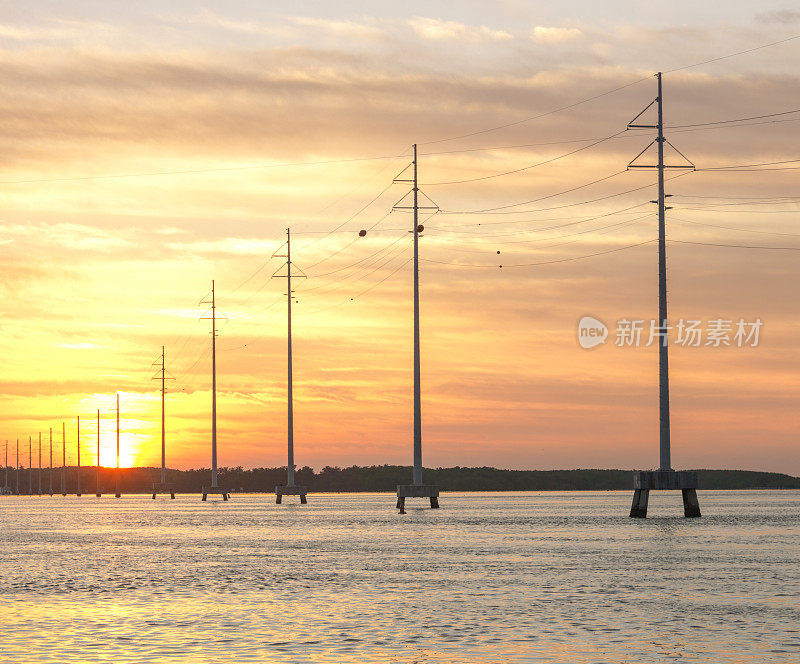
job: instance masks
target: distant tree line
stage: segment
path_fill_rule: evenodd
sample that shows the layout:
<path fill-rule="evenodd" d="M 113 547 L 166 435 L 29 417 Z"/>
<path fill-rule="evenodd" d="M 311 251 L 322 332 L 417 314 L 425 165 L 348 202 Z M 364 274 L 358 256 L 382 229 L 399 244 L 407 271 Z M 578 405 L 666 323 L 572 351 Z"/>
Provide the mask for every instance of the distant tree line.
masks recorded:
<path fill-rule="evenodd" d="M 523 491 L 604 490 L 626 490 L 632 488 L 632 471 L 587 469 L 538 471 L 505 470 L 488 467 L 425 469 L 425 482 L 439 485 L 442 491 Z M 313 492 L 381 492 L 394 491 L 397 484 L 410 484 L 412 471 L 409 466 L 380 465 L 363 467 L 355 466 L 343 468 L 327 466 L 318 472 L 307 466 L 296 469 L 296 483 L 307 486 Z M 778 473 L 736 470 L 698 470 L 700 489 L 800 489 L 800 478 Z M 235 492 L 273 492 L 275 486 L 286 482 L 286 468 L 260 468 L 227 467 L 219 469 L 219 484 Z M 153 483 L 160 482 L 160 468 L 143 467 L 120 469 L 120 485 L 122 493 L 150 493 Z M 196 493 L 210 483 L 210 469 L 201 468 L 189 470 L 166 470 L 167 481 L 174 484 L 178 493 Z M 100 491 L 105 494 L 115 491 L 117 470 L 102 467 L 99 476 Z M 95 467 L 81 467 L 81 487 L 83 493 L 95 493 L 97 485 Z M 66 489 L 68 493 L 76 493 L 77 473 L 75 466 L 66 468 Z M 19 471 L 20 493 L 29 493 L 29 472 L 26 468 Z M 53 487 L 55 494 L 61 491 L 61 468 L 53 468 Z M 42 490 L 48 494 L 50 485 L 49 467 L 42 470 Z M 31 475 L 33 493 L 39 493 L 39 468 L 34 468 Z M 12 491 L 16 491 L 16 469 L 8 468 L 9 484 Z"/>

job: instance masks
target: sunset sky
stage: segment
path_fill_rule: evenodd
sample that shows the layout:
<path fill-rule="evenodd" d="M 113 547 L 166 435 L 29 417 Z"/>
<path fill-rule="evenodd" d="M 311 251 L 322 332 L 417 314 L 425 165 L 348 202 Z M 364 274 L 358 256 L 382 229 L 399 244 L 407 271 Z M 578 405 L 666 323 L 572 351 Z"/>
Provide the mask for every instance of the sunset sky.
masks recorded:
<path fill-rule="evenodd" d="M 210 465 L 210 340 L 205 299 L 215 278 L 221 323 L 217 345 L 219 461 L 223 467 L 285 465 L 286 305 L 276 252 L 291 226 L 293 260 L 310 277 L 297 284 L 294 329 L 296 463 L 313 466 L 412 462 L 411 216 L 391 209 L 410 189 L 391 180 L 410 163 L 411 145 L 418 142 L 421 189 L 440 208 L 421 237 L 423 456 L 426 466 L 491 466 L 511 468 L 650 468 L 658 464 L 657 349 L 614 347 L 616 321 L 657 316 L 657 280 L 655 172 L 624 169 L 653 138 L 650 131 L 622 131 L 656 95 L 655 71 L 663 70 L 667 139 L 701 170 L 669 172 L 668 254 L 670 319 L 763 320 L 758 348 L 672 348 L 671 359 L 673 465 L 677 468 L 747 468 L 800 474 L 800 359 L 797 348 L 799 250 L 800 245 L 798 172 L 800 112 L 800 39 L 698 66 L 691 65 L 800 35 L 800 13 L 780 3 L 678 1 L 657 6 L 624 2 L 240 2 L 31 1 L 0 6 L 0 259 L 2 263 L 0 441 L 26 443 L 66 421 L 69 461 L 75 462 L 75 417 L 81 416 L 82 460 L 94 462 L 96 409 L 101 409 L 101 463 L 113 465 L 114 395 L 121 393 L 123 465 L 160 464 L 160 397 L 153 364 L 167 346 L 167 465 L 184 469 Z M 588 314 L 613 328 L 608 344 L 586 351 L 577 343 L 577 321 Z M 703 124 L 770 115 L 730 125 Z M 701 169 L 767 163 L 748 169 Z"/>

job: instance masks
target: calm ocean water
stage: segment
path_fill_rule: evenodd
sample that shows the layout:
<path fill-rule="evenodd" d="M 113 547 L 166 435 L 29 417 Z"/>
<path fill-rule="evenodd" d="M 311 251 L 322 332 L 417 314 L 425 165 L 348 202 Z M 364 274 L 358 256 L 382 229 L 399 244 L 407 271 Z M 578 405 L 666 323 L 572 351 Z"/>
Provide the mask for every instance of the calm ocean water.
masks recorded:
<path fill-rule="evenodd" d="M 375 494 L 309 495 L 309 505 L 274 505 L 272 496 L 233 495 L 231 502 L 200 502 L 198 495 L 153 501 L 146 497 L 1 497 L 2 551 L 0 661 L 33 663 L 316 662 L 503 662 L 615 663 L 672 662 L 800 662 L 800 491 L 700 492 L 703 519 L 682 520 L 679 493 L 652 493 L 649 520 L 628 519 L 631 492 L 442 494 L 442 510 L 416 509 L 413 500 L 405 516 L 395 513 L 393 496 Z"/>

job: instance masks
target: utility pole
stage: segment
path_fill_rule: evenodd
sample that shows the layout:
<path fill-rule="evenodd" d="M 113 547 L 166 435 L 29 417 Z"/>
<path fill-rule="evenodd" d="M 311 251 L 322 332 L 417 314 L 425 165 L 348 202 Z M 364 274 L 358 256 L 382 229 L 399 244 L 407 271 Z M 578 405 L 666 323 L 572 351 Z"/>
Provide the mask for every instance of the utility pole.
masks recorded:
<path fill-rule="evenodd" d="M 76 473 L 77 471 L 76 484 L 76 496 L 79 497 L 82 495 L 81 490 L 81 465 L 80 450 L 81 452 L 80 443 L 80 416 L 78 416 L 77 419 L 76 447 L 77 449 L 77 466 Z"/>
<path fill-rule="evenodd" d="M 273 278 L 287 278 L 287 284 L 287 485 L 277 485 L 275 489 L 276 497 L 276 504 L 281 504 L 283 495 L 299 495 L 301 504 L 307 504 L 307 487 L 297 486 L 295 482 L 295 473 L 293 435 L 293 384 L 292 361 L 292 304 L 293 292 L 291 284 L 292 274 L 292 266 L 290 246 L 290 229 L 287 227 L 286 255 L 273 254 L 273 257 L 286 257 L 286 275 L 273 274 Z M 302 279 L 307 275 L 301 273 L 294 276 Z"/>
<path fill-rule="evenodd" d="M 33 490 L 32 459 L 32 438 L 33 437 L 29 436 L 29 490 L 28 495 L 33 495 Z"/>
<path fill-rule="evenodd" d="M 15 472 L 16 478 L 16 494 L 19 495 L 20 493 L 20 474 L 19 451 L 19 440 L 17 437 L 16 442 L 16 474 Z"/>
<path fill-rule="evenodd" d="M 38 465 L 38 495 L 41 496 L 42 494 L 42 449 L 41 432 L 39 432 L 38 455 L 39 464 Z"/>
<path fill-rule="evenodd" d="M 153 380 L 160 379 L 161 383 L 161 470 L 160 483 L 154 483 L 153 488 L 152 499 L 155 499 L 158 492 L 169 492 L 171 500 L 175 498 L 175 493 L 174 484 L 167 484 L 166 479 L 165 446 L 165 404 L 166 380 L 173 380 L 173 377 L 166 377 L 165 358 L 165 347 L 162 345 L 162 352 L 160 360 L 160 376 L 153 377 Z M 154 366 L 158 363 L 153 363 Z"/>
<path fill-rule="evenodd" d="M 659 346 L 659 447 L 660 465 L 658 471 L 638 471 L 634 476 L 635 492 L 630 517 L 646 518 L 649 490 L 682 489 L 685 517 L 700 517 L 700 510 L 696 495 L 697 475 L 688 471 L 675 472 L 671 466 L 670 414 L 668 358 L 667 272 L 666 265 L 666 228 L 665 222 L 666 210 L 671 209 L 665 205 L 665 169 L 695 169 L 694 165 L 664 137 L 662 75 L 659 71 L 657 75 L 657 97 L 628 124 L 628 129 L 656 129 L 656 138 L 628 164 L 628 168 L 657 169 L 658 198 L 655 202 L 658 207 L 658 326 L 660 341 Z M 678 165 L 665 165 L 664 154 L 664 144 L 669 144 L 687 163 Z M 636 124 L 637 120 L 654 104 L 657 109 L 657 125 Z M 657 164 L 636 164 L 637 160 L 654 144 L 657 148 Z"/>
<path fill-rule="evenodd" d="M 6 438 L 5 445 L 5 479 L 4 486 L 6 491 L 10 491 L 8 483 L 8 441 Z"/>
<path fill-rule="evenodd" d="M 216 323 L 215 286 L 214 280 L 212 280 L 211 299 L 211 312 L 212 330 L 211 334 L 212 338 L 212 481 L 210 487 L 203 487 L 202 497 L 202 501 L 206 501 L 208 494 L 222 494 L 224 502 L 229 498 L 227 490 L 218 486 L 217 455 L 217 432 L 216 409 L 216 348 L 215 343 L 217 334 Z M 202 319 L 208 319 L 206 316 Z M 205 301 L 202 303 L 209 303 Z"/>
<path fill-rule="evenodd" d="M 117 393 L 116 398 L 116 486 L 115 497 L 121 497 L 120 486 L 120 423 L 119 400 L 119 393 Z"/>
<path fill-rule="evenodd" d="M 53 494 L 53 439 L 52 426 L 49 432 L 49 447 L 50 457 L 49 480 L 49 494 L 52 498 Z"/>
<path fill-rule="evenodd" d="M 412 485 L 397 485 L 397 508 L 404 514 L 405 498 L 410 497 L 429 497 L 431 508 L 439 508 L 439 486 L 423 484 L 421 402 L 420 314 L 419 275 L 419 234 L 425 229 L 419 222 L 419 210 L 438 210 L 438 206 L 420 206 L 419 201 L 418 162 L 417 145 L 413 144 L 412 179 L 400 179 L 401 175 L 407 171 L 407 166 L 393 182 L 411 184 L 412 203 L 410 207 L 396 204 L 392 210 L 411 210 L 413 214 L 413 227 L 411 231 L 413 238 L 413 376 L 414 382 L 413 405 L 414 409 L 413 420 L 413 464 Z M 406 194 L 398 203 L 406 198 Z"/>
<path fill-rule="evenodd" d="M 96 497 L 101 497 L 100 484 L 100 411 L 98 408 L 97 413 L 97 445 L 96 468 Z"/>
<path fill-rule="evenodd" d="M 62 422 L 62 462 L 61 485 L 61 492 L 62 496 L 66 496 L 66 447 L 65 428 L 65 424 L 66 423 Z"/>

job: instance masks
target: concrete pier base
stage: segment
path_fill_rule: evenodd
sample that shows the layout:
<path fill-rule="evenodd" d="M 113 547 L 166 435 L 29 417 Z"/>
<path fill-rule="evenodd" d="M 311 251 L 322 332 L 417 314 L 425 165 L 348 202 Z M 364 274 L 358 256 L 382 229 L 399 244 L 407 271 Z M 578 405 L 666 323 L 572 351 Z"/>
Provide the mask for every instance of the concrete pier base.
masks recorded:
<path fill-rule="evenodd" d="M 153 483 L 152 490 L 152 499 L 155 500 L 158 493 L 170 494 L 170 499 L 175 499 L 175 485 L 171 483 Z"/>
<path fill-rule="evenodd" d="M 650 490 L 682 490 L 684 513 L 685 518 L 696 518 L 702 516 L 696 492 L 697 486 L 697 473 L 689 471 L 657 470 L 659 471 L 638 471 L 634 473 L 634 494 L 630 514 L 631 518 L 646 518 Z"/>
<path fill-rule="evenodd" d="M 202 487 L 202 501 L 206 501 L 209 494 L 221 494 L 224 502 L 229 500 L 229 492 L 226 488 L 218 487 Z"/>
<path fill-rule="evenodd" d="M 439 509 L 439 487 L 436 485 L 397 485 L 397 500 L 396 507 L 402 515 L 405 513 L 405 499 L 411 497 L 429 498 L 431 509 Z"/>
<path fill-rule="evenodd" d="M 276 500 L 276 504 L 282 504 L 282 496 L 287 495 L 296 495 L 300 497 L 300 504 L 307 504 L 307 498 L 308 488 L 303 486 L 293 486 L 279 485 L 275 487 Z"/>
<path fill-rule="evenodd" d="M 701 513 L 695 488 L 684 488 L 682 491 L 685 517 L 690 518 L 694 518 L 701 517 Z"/>

